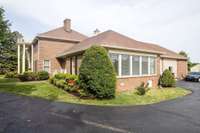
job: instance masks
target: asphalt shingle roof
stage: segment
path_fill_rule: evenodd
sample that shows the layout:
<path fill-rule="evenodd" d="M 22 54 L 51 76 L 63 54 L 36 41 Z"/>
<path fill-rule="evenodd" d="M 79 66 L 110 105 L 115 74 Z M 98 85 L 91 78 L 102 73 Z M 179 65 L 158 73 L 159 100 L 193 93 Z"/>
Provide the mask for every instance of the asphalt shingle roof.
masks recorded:
<path fill-rule="evenodd" d="M 54 29 L 47 32 L 42 33 L 36 36 L 38 37 L 45 38 L 56 39 L 70 41 L 74 41 L 79 42 L 87 38 L 88 37 L 74 30 L 72 30 L 69 32 L 64 30 L 64 27 L 61 27 Z"/>
<path fill-rule="evenodd" d="M 162 56 L 160 57 L 179 59 L 186 59 L 186 58 L 178 54 L 177 53 L 165 48 L 158 45 L 144 42 L 138 41 L 126 36 L 111 30 L 110 30 L 103 32 L 95 36 L 85 39 L 70 49 L 66 51 L 59 55 L 58 56 L 58 57 L 67 55 L 83 51 L 92 46 L 93 45 L 100 45 L 109 48 L 121 49 L 133 51 L 143 52 L 159 54 Z"/>

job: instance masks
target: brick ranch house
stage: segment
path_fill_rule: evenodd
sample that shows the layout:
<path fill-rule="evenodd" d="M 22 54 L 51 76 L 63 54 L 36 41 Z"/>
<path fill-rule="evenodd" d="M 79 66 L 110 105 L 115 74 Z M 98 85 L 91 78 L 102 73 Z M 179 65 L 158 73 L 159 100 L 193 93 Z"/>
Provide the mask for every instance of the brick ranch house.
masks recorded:
<path fill-rule="evenodd" d="M 33 49 L 33 59 L 33 63 L 32 67 L 33 71 L 39 71 L 43 70 L 47 71 L 52 75 L 58 72 L 62 72 L 66 73 L 77 74 L 79 73 L 79 69 L 84 51 L 93 45 L 98 45 L 102 46 L 107 49 L 111 60 L 113 64 L 117 74 L 117 90 L 121 91 L 131 89 L 141 84 L 141 82 L 149 83 L 149 85 L 154 87 L 158 85 L 158 81 L 160 76 L 165 69 L 171 69 L 171 70 L 177 79 L 182 79 L 187 73 L 187 59 L 184 57 L 172 51 L 157 45 L 138 41 L 116 32 L 111 30 L 106 31 L 95 35 L 91 37 L 88 37 L 72 29 L 71 28 L 71 19 L 66 19 L 63 26 L 41 34 L 37 35 L 31 44 Z"/>

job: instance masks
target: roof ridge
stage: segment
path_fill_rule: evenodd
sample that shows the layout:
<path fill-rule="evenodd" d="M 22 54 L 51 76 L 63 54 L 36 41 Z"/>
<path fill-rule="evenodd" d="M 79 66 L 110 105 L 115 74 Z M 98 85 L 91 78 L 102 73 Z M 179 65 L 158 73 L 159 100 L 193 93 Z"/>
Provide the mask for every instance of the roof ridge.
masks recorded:
<path fill-rule="evenodd" d="M 44 32 L 38 34 L 38 36 L 45 34 L 48 34 L 50 32 L 63 28 L 63 26 L 59 27 L 58 27 L 48 31 Z"/>

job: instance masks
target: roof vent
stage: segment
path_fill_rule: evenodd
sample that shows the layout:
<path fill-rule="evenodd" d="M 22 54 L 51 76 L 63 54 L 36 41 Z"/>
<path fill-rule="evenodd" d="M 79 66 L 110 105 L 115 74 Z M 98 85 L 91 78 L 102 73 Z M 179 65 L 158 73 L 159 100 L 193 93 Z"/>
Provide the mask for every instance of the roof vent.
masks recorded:
<path fill-rule="evenodd" d="M 69 19 L 65 19 L 64 22 L 64 29 L 65 31 L 70 32 L 71 30 L 71 20 Z"/>
<path fill-rule="evenodd" d="M 93 33 L 95 34 L 93 35 L 98 35 L 100 32 L 100 30 L 96 28 Z"/>

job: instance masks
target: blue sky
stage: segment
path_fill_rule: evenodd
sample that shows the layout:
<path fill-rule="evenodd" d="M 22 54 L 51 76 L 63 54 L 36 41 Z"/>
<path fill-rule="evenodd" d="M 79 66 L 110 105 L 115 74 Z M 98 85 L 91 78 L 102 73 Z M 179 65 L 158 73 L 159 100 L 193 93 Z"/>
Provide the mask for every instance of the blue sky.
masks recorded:
<path fill-rule="evenodd" d="M 72 21 L 72 28 L 86 35 L 91 36 L 97 27 L 100 31 L 111 29 L 133 38 L 137 40 L 156 43 L 164 47 L 168 48 L 177 52 L 183 50 L 187 52 L 191 58 L 191 61 L 200 62 L 200 21 L 200 0 L 125 0 L 83 0 L 59 0 L 0 0 L 0 6 L 3 6 L 6 11 L 6 18 L 9 19 L 12 24 L 11 30 L 17 30 L 23 34 L 26 40 L 30 41 L 39 33 L 61 26 L 62 26 L 64 18 L 70 18 Z"/>

